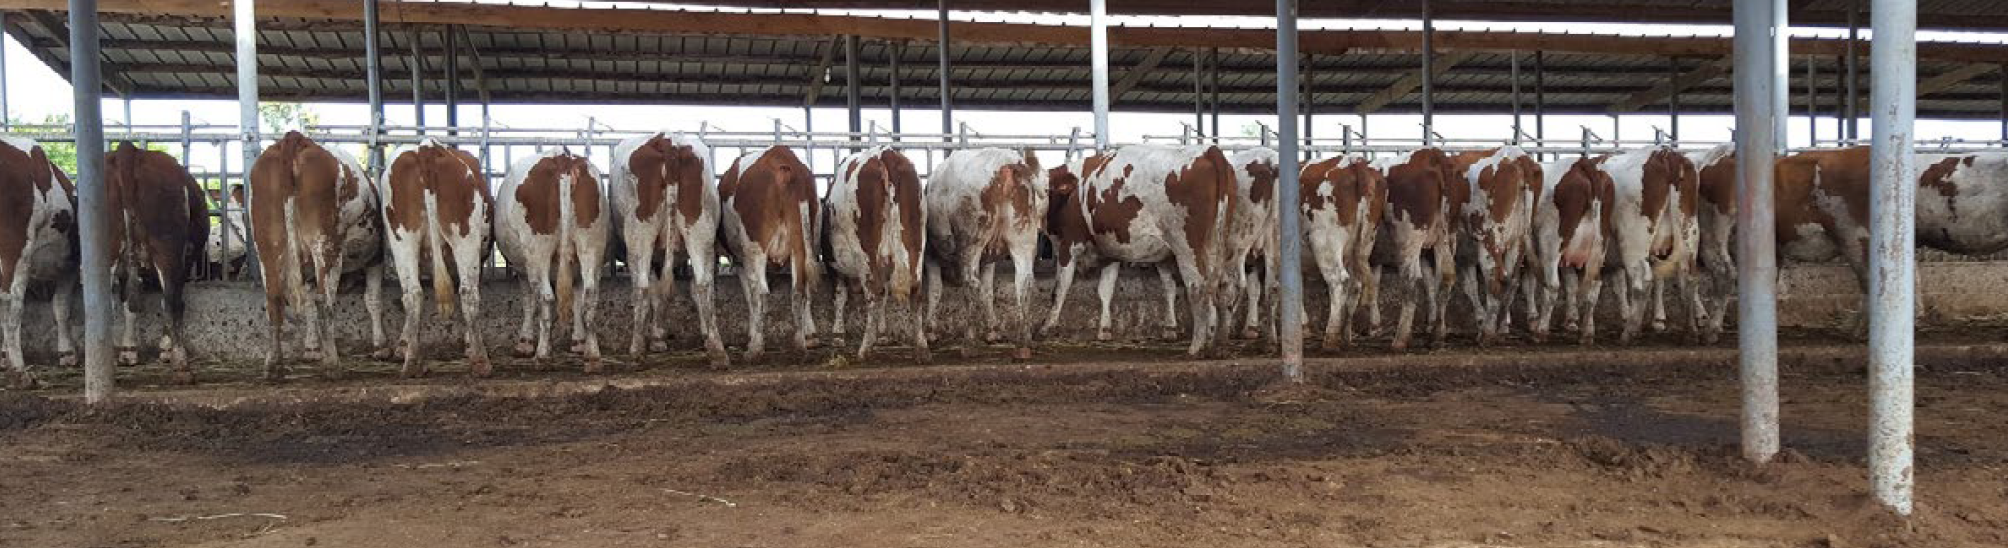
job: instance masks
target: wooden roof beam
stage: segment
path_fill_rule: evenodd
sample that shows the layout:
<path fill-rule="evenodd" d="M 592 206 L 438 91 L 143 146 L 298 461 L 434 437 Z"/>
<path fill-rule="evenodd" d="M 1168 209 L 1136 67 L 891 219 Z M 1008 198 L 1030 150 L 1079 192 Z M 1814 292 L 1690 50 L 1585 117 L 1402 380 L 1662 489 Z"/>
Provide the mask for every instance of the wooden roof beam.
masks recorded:
<path fill-rule="evenodd" d="M 1677 76 L 1670 81 L 1633 95 L 1609 108 L 1609 114 L 1622 114 L 1632 112 L 1649 105 L 1657 104 L 1667 101 L 1675 94 L 1706 83 L 1729 73 L 1733 66 L 1733 58 L 1724 57 L 1705 64 Z"/>
<path fill-rule="evenodd" d="M 1422 73 L 1418 70 L 1403 77 L 1387 88 L 1361 102 L 1356 108 L 1356 112 L 1363 115 L 1375 112 L 1405 97 L 1423 84 Z M 1438 56 L 1435 60 L 1431 76 L 1440 77 L 1456 65 L 1470 58 L 1473 54 L 1469 52 L 1457 52 Z"/>

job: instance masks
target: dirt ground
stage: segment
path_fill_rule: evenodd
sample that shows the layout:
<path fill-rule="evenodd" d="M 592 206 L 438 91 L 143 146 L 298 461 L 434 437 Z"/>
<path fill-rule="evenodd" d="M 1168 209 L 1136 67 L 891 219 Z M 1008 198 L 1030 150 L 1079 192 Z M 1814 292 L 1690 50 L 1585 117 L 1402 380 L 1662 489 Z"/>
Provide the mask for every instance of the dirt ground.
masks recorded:
<path fill-rule="evenodd" d="M 816 354 L 782 364 L 717 373 L 680 359 L 621 375 L 663 380 L 653 387 L 541 398 L 446 396 L 401 402 L 247 403 L 225 409 L 137 402 L 90 410 L 73 402 L 74 378 L 52 374 L 50 392 L 0 394 L 0 546 L 566 546 L 913 546 L 1517 546 L 1824 547 L 2008 545 L 2008 370 L 1999 359 L 1935 359 L 1918 373 L 1918 513 L 1907 521 L 1885 516 L 1864 495 L 1865 379 L 1855 358 L 1793 359 L 1783 367 L 1785 453 L 1773 465 L 1751 466 L 1737 457 L 1735 370 L 1720 361 L 1650 359 L 1671 348 L 1582 356 L 1565 347 L 1466 349 L 1375 361 L 1353 354 L 1312 359 L 1309 387 L 1275 390 L 1273 368 L 1242 348 L 1239 359 L 1187 362 L 1168 344 L 1044 350 L 1039 366 L 1003 366 L 1008 348 L 984 348 L 965 358 L 937 350 L 938 360 L 980 365 L 912 370 L 895 350 L 874 370 Z M 330 392 L 366 385 L 467 386 L 450 365 L 435 380 L 392 382 L 389 365 L 376 363 L 338 382 L 300 375 L 285 390 Z M 256 367 L 211 365 L 199 389 L 140 388 L 156 400 L 234 391 L 278 390 L 251 382 Z M 503 363 L 504 383 L 583 379 L 566 364 Z M 1502 353 L 1532 358 L 1513 365 L 1473 361 Z M 148 385 L 159 371 L 129 371 L 128 384 Z M 1940 334 L 1926 343 L 1967 342 L 1976 335 Z"/>

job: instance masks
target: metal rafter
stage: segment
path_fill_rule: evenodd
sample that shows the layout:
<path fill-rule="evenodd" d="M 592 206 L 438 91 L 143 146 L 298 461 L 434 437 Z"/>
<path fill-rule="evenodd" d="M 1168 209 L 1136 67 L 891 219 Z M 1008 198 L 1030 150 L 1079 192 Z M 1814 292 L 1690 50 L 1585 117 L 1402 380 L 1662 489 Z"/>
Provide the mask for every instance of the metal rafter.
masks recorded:
<path fill-rule="evenodd" d="M 1676 94 L 1717 79 L 1729 73 L 1733 65 L 1733 58 L 1725 57 L 1703 65 L 1680 75 L 1665 83 L 1648 90 L 1637 93 L 1610 107 L 1609 114 L 1622 114 L 1632 112 L 1649 105 L 1658 104 L 1667 101 Z"/>

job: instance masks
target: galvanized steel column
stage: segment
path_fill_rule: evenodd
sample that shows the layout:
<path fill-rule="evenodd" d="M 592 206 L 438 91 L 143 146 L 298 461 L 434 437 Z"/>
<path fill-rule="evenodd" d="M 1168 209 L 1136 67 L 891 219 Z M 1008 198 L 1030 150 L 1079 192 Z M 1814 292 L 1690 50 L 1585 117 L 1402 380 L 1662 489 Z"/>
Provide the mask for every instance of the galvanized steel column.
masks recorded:
<path fill-rule="evenodd" d="M 903 131 L 901 109 L 900 57 L 904 54 L 904 42 L 887 42 L 885 46 L 888 56 L 890 73 L 889 80 L 889 100 L 890 122 L 892 134 L 892 141 L 898 142 Z"/>
<path fill-rule="evenodd" d="M 368 150 L 369 171 L 373 175 L 380 172 L 384 164 L 383 151 L 378 142 L 384 120 L 384 102 L 382 91 L 381 47 L 379 26 L 378 0 L 364 0 L 366 66 L 369 110 L 368 135 L 369 152 Z"/>
<path fill-rule="evenodd" d="M 1298 37 L 1296 0 L 1277 0 L 1277 103 L 1279 160 L 1279 181 L 1275 206 L 1279 212 L 1279 239 L 1280 317 L 1278 326 L 1283 375 L 1288 382 L 1303 382 L 1303 370 L 1302 287 L 1300 219 L 1295 207 L 1299 200 L 1297 182 L 1300 171 L 1297 136 L 1297 73 Z"/>
<path fill-rule="evenodd" d="M 238 100 L 240 109 L 240 143 L 243 161 L 240 182 L 245 190 L 246 202 L 241 207 L 248 207 L 257 197 L 250 180 L 251 170 L 261 150 L 260 141 L 257 39 L 255 24 L 255 0 L 238 0 L 234 2 L 234 31 L 236 43 Z M 258 259 L 255 253 L 250 252 L 250 242 L 233 242 L 231 220 L 227 214 L 221 219 L 224 232 L 220 240 L 225 251 L 239 246 L 246 250 L 246 275 L 255 279 L 259 276 Z M 226 187 L 226 198 L 223 208 L 226 213 L 234 207 L 229 204 Z"/>
<path fill-rule="evenodd" d="M 442 69 L 445 80 L 444 93 L 444 103 L 446 107 L 446 125 L 450 128 L 457 128 L 459 124 L 458 108 L 459 104 L 458 98 L 460 90 L 458 63 L 458 38 L 454 32 L 452 26 L 447 26 L 441 34 L 441 38 L 444 43 L 445 57 Z M 448 135 L 457 135 L 457 131 L 449 129 Z"/>
<path fill-rule="evenodd" d="M 1741 442 L 1743 457 L 1754 462 L 1767 462 L 1779 452 L 1776 301 L 1775 288 L 1777 273 L 1774 234 L 1769 230 L 1748 229 L 1775 225 L 1773 206 L 1773 165 L 1780 147 L 1779 117 L 1784 108 L 1777 88 L 1783 87 L 1787 68 L 1780 61 L 1786 47 L 1784 0 L 1751 0 L 1737 3 L 1734 9 L 1734 79 L 1738 164 L 1737 225 L 1747 229 L 1737 231 L 1739 372 L 1741 384 Z"/>
<path fill-rule="evenodd" d="M 1858 89 L 1859 76 L 1858 71 L 1859 55 L 1857 51 L 1859 40 L 1859 30 L 1858 15 L 1861 10 L 1860 0 L 1853 0 L 1849 3 L 1847 16 L 1848 32 L 1846 46 L 1844 97 L 1845 123 L 1845 138 L 1849 140 L 1859 139 L 1858 128 L 1860 95 Z"/>
<path fill-rule="evenodd" d="M 1681 89 L 1677 83 L 1681 70 L 1678 58 L 1669 58 L 1668 76 L 1670 88 L 1668 103 L 1669 121 L 1669 139 L 1677 144 L 1679 140 L 1680 126 L 1679 127 L 1681 106 L 1680 101 Z"/>
<path fill-rule="evenodd" d="M 1094 128 L 1097 150 L 1106 150 L 1109 145 L 1109 111 L 1111 101 L 1109 75 L 1109 48 L 1107 34 L 1106 0 L 1091 0 L 1090 10 L 1091 24 L 1091 61 Z"/>
<path fill-rule="evenodd" d="M 846 85 L 845 83 L 848 129 L 851 135 L 848 140 L 854 142 L 858 141 L 857 135 L 863 131 L 861 106 L 860 57 L 859 38 L 855 35 L 845 35 L 844 40 Z"/>
<path fill-rule="evenodd" d="M 1421 0 L 1422 18 L 1422 45 L 1421 66 L 1422 76 L 1421 89 L 1422 143 L 1427 146 L 1433 143 L 1433 78 L 1434 60 L 1433 37 L 1434 32 L 1433 17 L 1429 0 Z"/>
<path fill-rule="evenodd" d="M 75 115 L 75 145 L 77 157 L 82 290 L 85 322 L 83 355 L 85 376 L 84 393 L 86 401 L 93 404 L 108 403 L 113 393 L 114 377 L 111 324 L 115 313 L 110 288 L 110 258 L 111 214 L 107 209 L 101 105 L 102 88 L 100 78 L 99 29 L 96 0 L 69 0 L 70 53 Z"/>
<path fill-rule="evenodd" d="M 1872 492 L 1878 501 L 1901 516 L 1912 512 L 1913 460 L 1913 394 L 1915 314 L 1915 197 L 1917 177 L 1913 130 L 1916 92 L 1916 0 L 1877 0 L 1872 4 L 1871 25 L 1873 42 L 1870 51 L 1872 79 L 1872 187 L 1870 201 L 1869 308 L 1869 462 Z"/>
<path fill-rule="evenodd" d="M 950 24 L 947 0 L 938 0 L 938 59 L 939 95 L 941 115 L 941 132 L 945 143 L 951 138 L 947 136 L 953 132 L 952 88 L 950 82 Z"/>
<path fill-rule="evenodd" d="M 410 78 L 412 90 L 412 102 L 414 109 L 414 125 L 420 128 L 416 131 L 420 135 L 424 135 L 425 117 L 422 73 L 424 68 L 421 45 L 422 36 L 418 32 L 413 32 L 409 34 L 411 40 L 410 47 L 411 51 L 410 64 Z"/>
<path fill-rule="evenodd" d="M 11 129 L 12 123 L 8 99 L 8 84 L 6 72 L 7 65 L 4 47 L 0 47 L 0 128 Z M 4 12 L 0 12 L 0 28 L 4 28 L 6 17 Z"/>
<path fill-rule="evenodd" d="M 1522 133 L 1522 108 L 1520 58 L 1517 50 L 1511 52 L 1509 69 L 1510 79 L 1512 122 L 1513 135 L 1511 142 L 1517 145 L 1521 143 Z"/>
<path fill-rule="evenodd" d="M 1220 111 L 1221 107 L 1219 77 L 1220 71 L 1219 48 L 1210 48 L 1208 63 L 1208 85 L 1211 134 L 1215 143 L 1219 142 L 1221 136 L 1220 119 Z"/>
<path fill-rule="evenodd" d="M 1544 51 L 1537 50 L 1534 55 L 1534 93 L 1535 97 L 1534 102 L 1535 135 L 1536 142 L 1545 146 L 1545 78 Z"/>

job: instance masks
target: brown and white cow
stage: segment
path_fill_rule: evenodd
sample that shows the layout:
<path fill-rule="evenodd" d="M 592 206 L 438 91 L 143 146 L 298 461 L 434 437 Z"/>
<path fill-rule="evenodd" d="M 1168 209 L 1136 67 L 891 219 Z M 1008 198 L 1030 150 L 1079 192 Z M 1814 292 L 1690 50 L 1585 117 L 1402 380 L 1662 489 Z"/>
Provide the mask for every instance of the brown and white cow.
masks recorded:
<path fill-rule="evenodd" d="M 1013 359 L 1026 360 L 1031 358 L 1032 320 L 1028 299 L 1047 200 L 1047 173 L 1041 170 L 1037 158 L 1030 153 L 990 148 L 957 150 L 934 168 L 930 181 L 923 189 L 923 209 L 927 212 L 926 263 L 925 272 L 928 296 L 927 315 L 931 330 L 944 280 L 966 288 L 971 302 L 983 309 L 985 337 L 998 340 L 992 269 L 995 262 L 1009 258 L 1013 268 L 1013 335 L 1017 343 Z M 976 338 L 976 326 L 967 326 L 971 339 Z"/>
<path fill-rule="evenodd" d="M 182 324 L 186 309 L 184 290 L 193 266 L 207 257 L 203 247 L 208 238 L 209 224 L 207 202 L 194 178 L 174 158 L 163 152 L 142 149 L 122 141 L 106 159 L 106 186 L 109 209 L 118 215 L 112 236 L 115 261 L 113 277 L 120 286 L 119 294 L 124 303 L 124 328 L 119 349 L 121 362 L 130 365 L 139 363 L 136 323 L 139 306 L 140 277 L 143 270 L 151 270 L 157 277 L 169 323 L 160 345 L 163 360 L 175 367 L 176 382 L 192 381 Z"/>
<path fill-rule="evenodd" d="M 922 293 L 926 215 L 922 205 L 922 189 L 915 166 L 905 155 L 886 147 L 876 147 L 852 156 L 839 163 L 827 196 L 826 239 L 834 272 L 843 280 L 837 289 L 833 324 L 842 325 L 847 292 L 858 291 L 863 297 L 866 314 L 858 355 L 860 361 L 865 361 L 885 320 L 883 309 L 888 299 L 920 312 Z M 915 317 L 912 333 L 916 362 L 930 361 L 925 321 Z"/>
<path fill-rule="evenodd" d="M 4 343 L 6 361 L 15 386 L 27 388 L 36 384 L 23 355 L 22 319 L 31 283 L 47 282 L 51 287 L 55 335 L 60 365 L 74 365 L 77 353 L 69 334 L 70 297 L 74 292 L 78 264 L 75 187 L 36 142 L 16 137 L 0 137 L 0 343 Z"/>
<path fill-rule="evenodd" d="M 269 379 L 282 379 L 283 337 L 288 308 L 293 306 L 305 322 L 304 358 L 321 360 L 331 371 L 340 365 L 331 323 L 324 329 L 322 316 L 333 312 L 342 275 L 361 271 L 366 283 L 365 305 L 370 317 L 372 348 L 385 351 L 380 291 L 383 273 L 383 233 L 378 188 L 369 182 L 360 164 L 340 149 L 325 148 L 297 132 L 290 132 L 260 154 L 251 171 L 251 187 L 257 201 L 250 205 L 251 235 L 255 238 L 266 298 L 266 310 L 270 327 L 266 372 Z"/>
<path fill-rule="evenodd" d="M 1227 311 L 1222 329 L 1231 330 L 1237 317 L 1241 317 L 1240 337 L 1253 339 L 1260 335 L 1263 316 L 1274 314 L 1274 305 L 1264 310 L 1262 296 L 1277 283 L 1278 211 L 1275 197 L 1278 177 L 1278 152 L 1264 147 L 1256 147 L 1234 152 L 1227 157 L 1235 172 L 1235 209 L 1225 229 L 1226 248 L 1223 261 L 1225 281 Z M 1263 276 L 1259 279 L 1249 274 L 1249 269 L 1256 264 L 1261 264 Z M 1245 318 L 1235 312 L 1245 307 Z"/>
<path fill-rule="evenodd" d="M 1612 229 L 1611 210 L 1615 203 L 1614 185 L 1610 176 L 1598 168 L 1594 158 L 1580 157 L 1551 162 L 1542 170 L 1547 193 L 1535 204 L 1531 251 L 1533 275 L 1523 278 L 1524 291 L 1532 309 L 1528 315 L 1531 333 L 1537 342 L 1545 341 L 1553 321 L 1553 312 L 1559 301 L 1564 301 L 1564 328 L 1578 328 L 1581 345 L 1593 345 L 1595 334 L 1595 311 L 1600 295 L 1602 268 L 1606 261 L 1606 241 Z"/>
<path fill-rule="evenodd" d="M 767 270 L 771 267 L 787 267 L 791 275 L 791 304 L 795 318 L 794 347 L 803 352 L 815 346 L 815 326 L 810 307 L 815 284 L 822 276 L 816 254 L 822 213 L 812 172 L 787 146 L 776 146 L 737 158 L 719 180 L 718 193 L 723 214 L 721 228 L 727 248 L 739 269 L 748 307 L 749 340 L 746 360 L 758 362 L 764 351 L 764 302 L 768 291 Z"/>
<path fill-rule="evenodd" d="M 1542 195 L 1541 166 L 1518 147 L 1508 146 L 1495 149 L 1460 153 L 1452 158 L 1468 187 L 1469 199 L 1461 210 L 1462 228 L 1457 257 L 1465 294 L 1477 316 L 1478 345 L 1486 345 L 1498 338 L 1505 327 L 1522 268 L 1528 255 L 1534 205 Z"/>
<path fill-rule="evenodd" d="M 1096 339 L 1101 342 L 1114 340 L 1111 305 L 1123 263 L 1105 260 L 1098 254 L 1084 213 L 1087 194 L 1077 192 L 1084 174 L 1093 172 L 1108 160 L 1109 156 L 1097 155 L 1072 160 L 1047 172 L 1048 194 L 1046 233 L 1053 247 L 1056 266 L 1056 286 L 1054 302 L 1038 332 L 1050 332 L 1058 327 L 1078 268 L 1099 268 L 1098 298 L 1100 309 Z M 1178 338 L 1178 315 L 1175 304 L 1180 287 L 1171 262 L 1159 262 L 1154 266 L 1163 289 L 1164 309 L 1160 337 L 1170 341 Z"/>
<path fill-rule="evenodd" d="M 628 352 L 637 356 L 650 347 L 667 351 L 667 331 L 656 315 L 669 310 L 668 297 L 674 293 L 673 268 L 679 260 L 685 261 L 691 273 L 691 298 L 696 305 L 700 330 L 713 366 L 723 367 L 730 362 L 716 320 L 714 288 L 720 220 L 719 192 L 707 145 L 695 137 L 678 133 L 658 133 L 629 139 L 616 147 L 612 162 L 611 200 L 634 289 L 632 338 Z"/>
<path fill-rule="evenodd" d="M 495 208 L 495 238 L 506 260 L 525 275 L 524 314 L 514 351 L 521 357 L 549 358 L 551 326 L 565 315 L 570 315 L 573 350 L 583 355 L 587 373 L 600 371 L 601 353 L 594 325 L 597 317 L 600 268 L 604 262 L 610 222 L 609 208 L 599 172 L 586 158 L 559 147 L 515 162 L 504 179 Z"/>
<path fill-rule="evenodd" d="M 1407 154 L 1377 160 L 1373 165 L 1385 174 L 1388 186 L 1386 215 L 1373 246 L 1372 261 L 1376 266 L 1393 266 L 1397 272 L 1397 295 L 1401 308 L 1391 347 L 1398 350 L 1408 348 L 1412 331 L 1416 293 L 1421 292 L 1426 298 L 1434 345 L 1443 343 L 1447 334 L 1447 305 L 1456 281 L 1455 258 L 1470 187 L 1444 151 L 1433 147 L 1415 150 Z M 1370 323 L 1379 326 L 1378 306 L 1369 300 Z"/>
<path fill-rule="evenodd" d="M 1300 213 L 1306 247 L 1328 288 L 1329 308 L 1322 346 L 1327 349 L 1337 349 L 1349 343 L 1355 333 L 1352 321 L 1359 303 L 1378 301 L 1378 276 L 1371 263 L 1374 244 L 1387 210 L 1388 185 L 1385 175 L 1361 156 L 1340 156 L 1308 164 L 1300 176 Z"/>
<path fill-rule="evenodd" d="M 1700 200 L 1697 216 L 1699 227 L 1699 247 L 1697 259 L 1710 275 L 1710 287 L 1706 298 L 1707 316 L 1701 335 L 1703 342 L 1712 343 L 1719 337 L 1727 317 L 1729 300 L 1738 291 L 1734 253 L 1734 238 L 1736 218 L 1736 191 L 1737 167 L 1734 145 L 1724 144 L 1706 151 L 1691 153 L 1689 159 L 1696 167 L 1699 178 L 1698 189 Z"/>
<path fill-rule="evenodd" d="M 379 191 L 384 200 L 382 210 L 388 235 L 386 245 L 400 284 L 405 315 L 400 342 L 403 363 L 402 374 L 407 377 L 424 375 L 418 331 L 423 295 L 421 261 L 428 263 L 438 313 L 452 319 L 456 294 L 463 315 L 461 321 L 470 373 L 478 377 L 490 375 L 492 368 L 479 330 L 480 272 L 487 256 L 494 202 L 475 157 L 465 152 L 429 139 L 417 145 L 398 148 L 381 179 Z"/>
<path fill-rule="evenodd" d="M 1699 230 L 1696 219 L 1699 197 L 1697 172 L 1692 161 L 1670 146 L 1643 148 L 1600 158 L 1599 167 L 1612 177 L 1614 188 L 1613 228 L 1608 266 L 1617 267 L 1621 282 L 1618 294 L 1620 314 L 1625 318 L 1619 341 L 1628 344 L 1641 329 L 1650 306 L 1659 323 L 1663 324 L 1664 312 L 1663 299 L 1659 298 L 1665 283 L 1678 283 L 1689 310 L 1688 332 L 1698 337 L 1704 312 L 1693 270 Z"/>
<path fill-rule="evenodd" d="M 1098 169 L 1088 169 L 1079 188 L 1081 211 L 1097 256 L 1115 262 L 1154 264 L 1169 261 L 1175 263 L 1187 293 L 1193 336 L 1187 353 L 1195 356 L 1207 350 L 1221 334 L 1218 304 L 1228 248 L 1227 228 L 1237 208 L 1235 168 L 1218 147 L 1135 145 L 1116 150 Z"/>
<path fill-rule="evenodd" d="M 1797 261 L 1819 261 L 1841 256 L 1855 272 L 1860 286 L 1866 293 L 1869 201 L 1872 182 L 1869 146 L 1802 152 L 1779 160 L 1775 169 L 1776 232 L 1781 257 Z M 1959 255 L 1983 255 L 2008 249 L 2008 183 L 2008 153 L 1957 154 L 1918 154 L 1917 165 L 1921 167 L 1917 185 L 1915 221 L 1917 245 Z M 1858 334 L 1867 326 L 1859 322 L 1855 327 Z"/>

